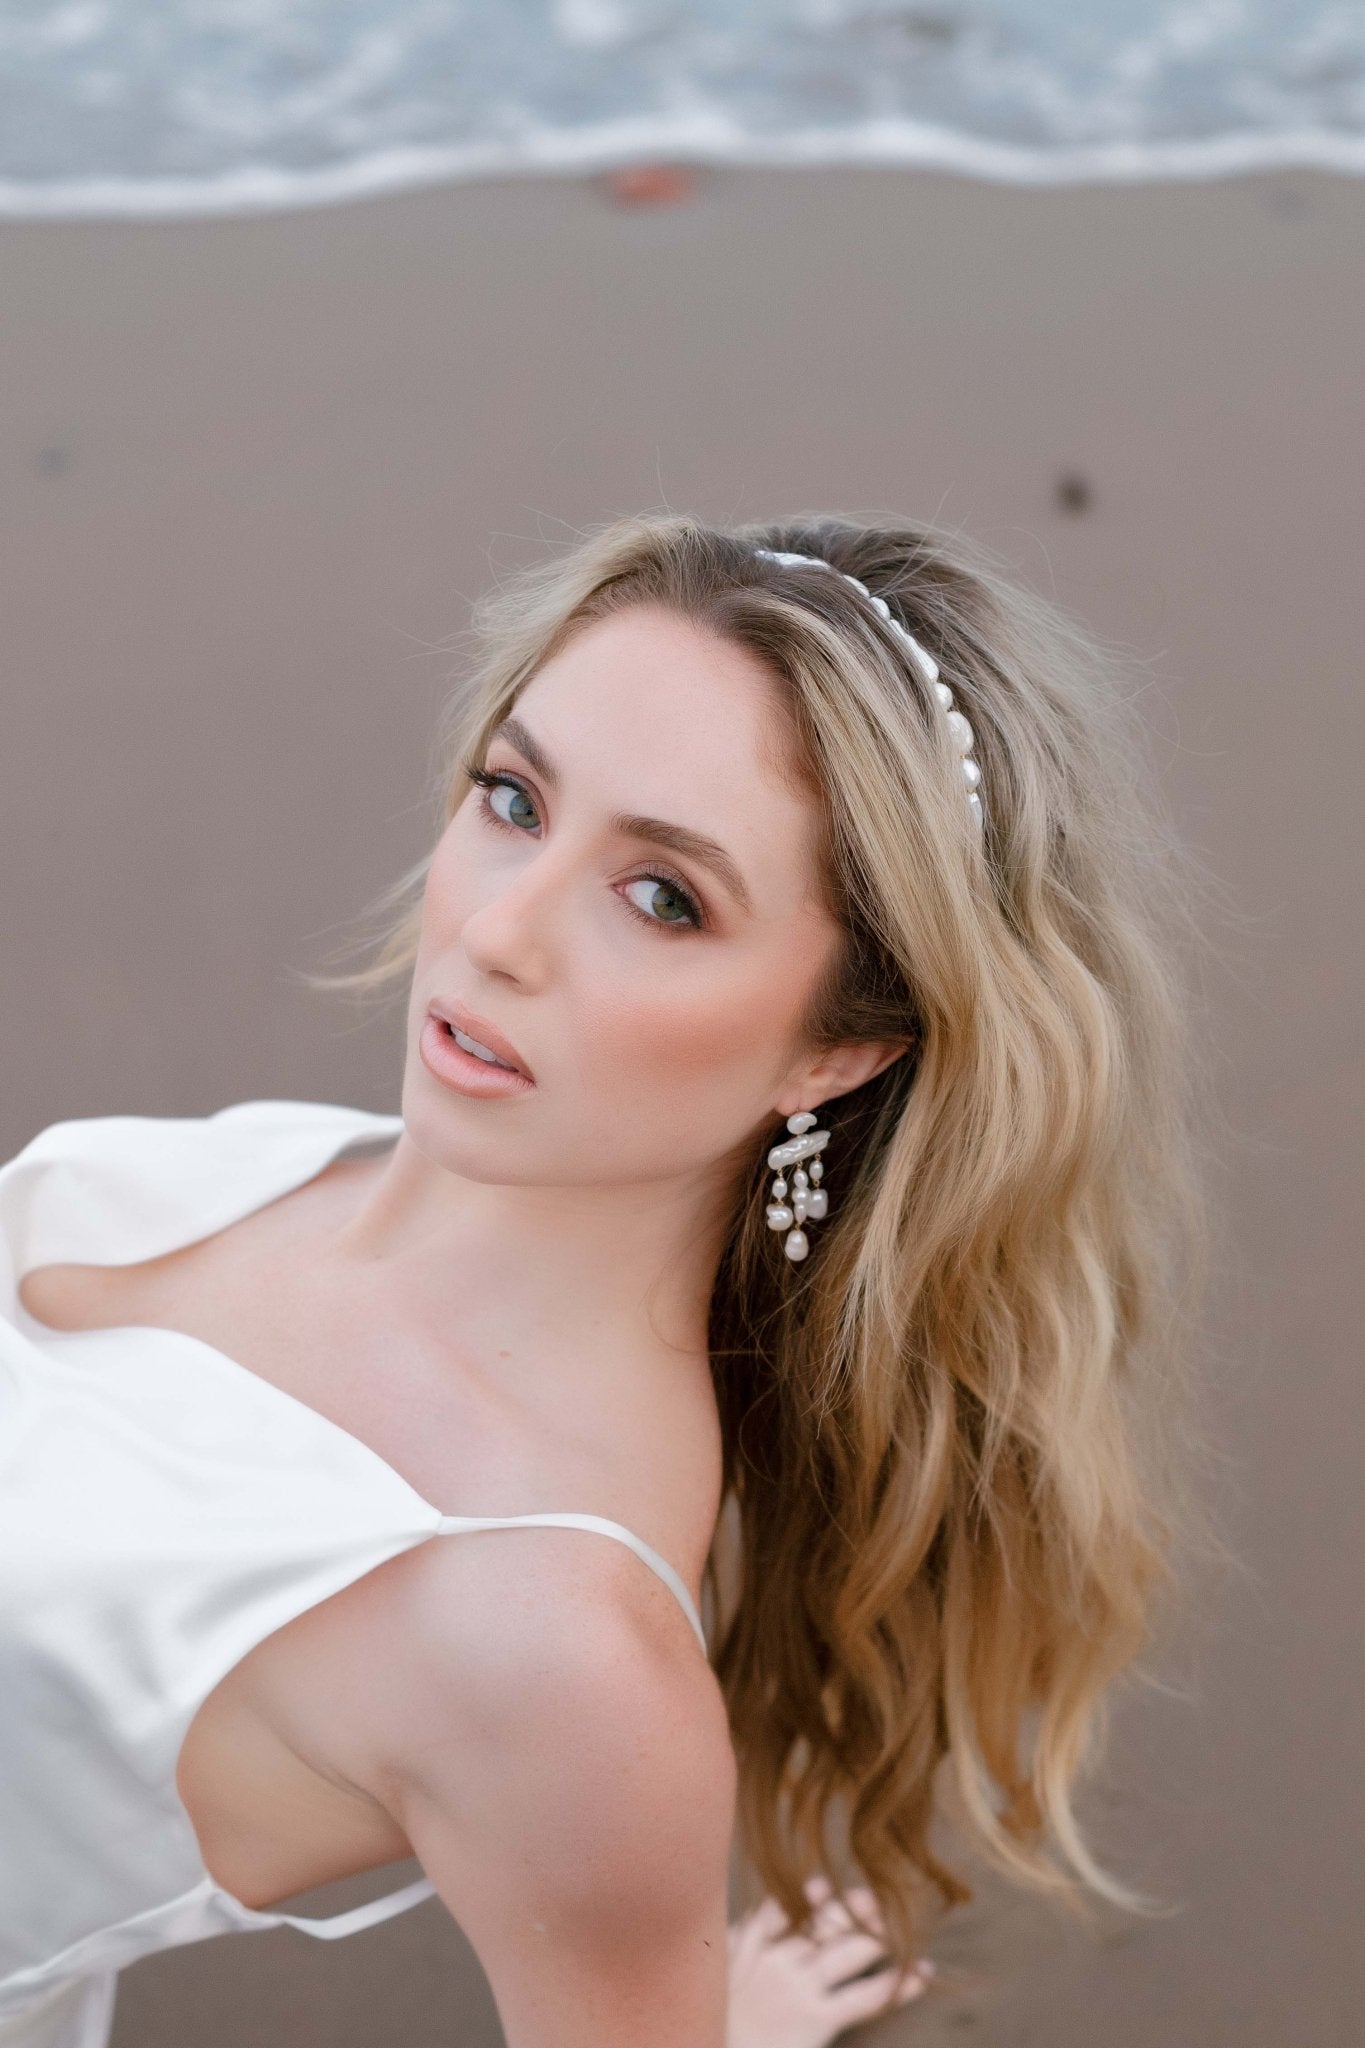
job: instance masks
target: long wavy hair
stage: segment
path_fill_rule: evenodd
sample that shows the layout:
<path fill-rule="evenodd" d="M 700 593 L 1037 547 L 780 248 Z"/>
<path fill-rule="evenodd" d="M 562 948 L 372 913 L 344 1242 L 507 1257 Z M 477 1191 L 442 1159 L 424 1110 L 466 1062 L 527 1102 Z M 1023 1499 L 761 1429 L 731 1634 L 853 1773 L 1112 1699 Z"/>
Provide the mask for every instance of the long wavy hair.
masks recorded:
<path fill-rule="evenodd" d="M 1204 1237 L 1184 944 L 1196 933 L 1183 855 L 1150 790 L 1145 744 L 1114 654 L 962 536 L 925 526 L 815 514 L 721 529 L 674 514 L 623 518 L 591 529 L 561 556 L 505 579 L 475 606 L 472 653 L 442 726 L 435 777 L 443 826 L 468 793 L 463 772 L 539 667 L 583 624 L 640 604 L 664 607 L 760 656 L 779 686 L 798 772 L 819 806 L 826 902 L 844 937 L 804 1021 L 810 1045 L 896 1038 L 911 1050 L 825 1110 L 834 1198 L 803 1265 L 792 1267 L 765 1219 L 767 1136 L 737 1185 L 711 1307 L 712 1366 L 724 1442 L 724 1507 L 703 1588 L 739 1769 L 739 1836 L 754 1874 L 802 1927 L 805 1878 L 821 1870 L 842 1890 L 847 1859 L 876 1893 L 896 1959 L 914 1958 L 925 1904 L 971 1896 L 935 1843 L 941 1813 L 990 1863 L 1076 1902 L 1088 1893 L 1139 1903 L 1090 1850 L 1073 1805 L 1083 1767 L 1094 1762 L 1112 1682 L 1149 1642 L 1181 1518 L 1179 1400 Z M 816 555 L 868 585 L 936 658 L 974 732 L 987 825 L 979 835 L 940 708 L 897 637 L 843 578 L 759 559 L 756 547 Z M 381 930 L 358 970 L 308 979 L 374 997 L 406 983 L 415 954 L 426 858 L 380 900 Z"/>

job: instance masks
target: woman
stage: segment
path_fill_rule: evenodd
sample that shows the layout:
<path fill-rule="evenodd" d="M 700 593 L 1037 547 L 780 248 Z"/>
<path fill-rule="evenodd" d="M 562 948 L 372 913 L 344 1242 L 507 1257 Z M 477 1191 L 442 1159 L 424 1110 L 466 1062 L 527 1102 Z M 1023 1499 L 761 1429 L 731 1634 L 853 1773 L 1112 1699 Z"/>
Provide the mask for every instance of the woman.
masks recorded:
<path fill-rule="evenodd" d="M 1146 1640 L 1169 1539 L 1152 1428 L 1171 1414 L 1173 1312 L 1197 1221 L 1174 939 L 1182 914 L 1162 836 L 1136 791 L 1134 739 L 1092 643 L 956 537 L 819 516 L 722 531 L 675 516 L 617 521 L 483 602 L 481 658 L 450 716 L 435 850 L 393 895 L 397 915 L 372 965 L 335 983 L 408 993 L 400 1115 L 260 1100 L 201 1119 L 101 1118 L 51 1126 L 0 1177 L 15 1285 L 2 1336 L 12 1427 L 0 1431 L 6 1595 L 0 1661 L 0 2042 L 99 2048 L 122 1963 L 170 1943 L 288 1920 L 274 1904 L 310 1886 L 416 1854 L 427 1880 L 309 1931 L 343 1934 L 436 1890 L 483 1959 L 511 2048 L 722 2048 L 749 2048 L 799 2025 L 812 2042 L 915 1993 L 927 1902 L 966 1895 L 931 1838 L 937 1814 L 1023 1882 L 1123 1896 L 1078 1829 L 1071 1792 L 1108 1685 Z M 734 1820 L 770 1902 L 726 1942 L 726 1866 Z"/>

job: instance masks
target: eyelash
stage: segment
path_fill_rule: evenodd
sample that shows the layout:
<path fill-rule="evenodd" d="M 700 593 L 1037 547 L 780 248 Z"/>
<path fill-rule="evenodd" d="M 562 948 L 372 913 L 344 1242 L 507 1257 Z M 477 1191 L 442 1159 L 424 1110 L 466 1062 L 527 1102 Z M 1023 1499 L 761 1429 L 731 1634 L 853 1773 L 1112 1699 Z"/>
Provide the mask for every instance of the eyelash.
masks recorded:
<path fill-rule="evenodd" d="M 683 926 L 650 916 L 627 898 L 622 898 L 628 911 L 645 925 L 657 931 L 684 929 L 701 930 L 706 928 L 706 921 L 699 905 L 679 876 L 663 870 L 648 870 L 631 879 L 656 881 L 675 891 L 687 908 L 689 920 Z M 502 772 L 490 772 L 474 762 L 465 762 L 462 770 L 483 792 L 478 808 L 483 818 L 495 827 L 513 831 L 519 830 L 491 810 L 487 795 L 494 787 L 505 786 L 515 789 L 533 801 L 525 784 L 518 778 Z"/>

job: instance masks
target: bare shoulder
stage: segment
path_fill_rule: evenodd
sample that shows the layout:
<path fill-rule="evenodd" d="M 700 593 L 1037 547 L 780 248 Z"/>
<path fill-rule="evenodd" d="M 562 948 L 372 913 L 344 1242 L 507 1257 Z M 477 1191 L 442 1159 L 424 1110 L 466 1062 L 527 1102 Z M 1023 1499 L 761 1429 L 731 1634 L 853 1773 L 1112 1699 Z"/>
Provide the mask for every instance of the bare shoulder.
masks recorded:
<path fill-rule="evenodd" d="M 525 1528 L 455 1536 L 432 1561 L 438 1569 L 411 1577 L 404 1598 L 406 1686 L 393 1751 L 384 1759 L 385 1797 L 446 1901 L 476 1941 L 483 1905 L 505 1887 L 525 1908 L 538 1896 L 544 1911 L 567 1921 L 583 1912 L 599 1934 L 613 1920 L 639 1934 L 642 1921 L 724 1917 L 725 1874 L 734 1812 L 735 1767 L 721 1690 L 672 1591 L 625 1545 L 590 1530 Z"/>
<path fill-rule="evenodd" d="M 118 1300 L 118 1275 L 122 1269 L 69 1263 L 51 1264 L 28 1271 L 19 1283 L 19 1301 L 33 1318 L 64 1333 L 96 1327 L 106 1319 Z"/>
<path fill-rule="evenodd" d="M 416 1778 L 436 1741 L 442 1771 L 460 1773 L 463 1758 L 478 1754 L 487 1767 L 506 1749 L 509 1765 L 525 1766 L 527 1746 L 546 1736 L 558 1740 L 572 1727 L 580 1780 L 595 1760 L 614 1765 L 620 1745 L 630 1744 L 640 1766 L 652 1753 L 660 1778 L 682 1767 L 694 1782 L 709 1775 L 728 1791 L 732 1759 L 722 1695 L 686 1615 L 670 1588 L 629 1547 L 595 1530 L 531 1526 L 460 1533 L 427 1545 L 423 1572 L 410 1576 L 403 1601 L 404 1660 L 411 1674 L 410 1707 L 401 1719 L 400 1748 L 388 1761 L 396 1778 Z"/>

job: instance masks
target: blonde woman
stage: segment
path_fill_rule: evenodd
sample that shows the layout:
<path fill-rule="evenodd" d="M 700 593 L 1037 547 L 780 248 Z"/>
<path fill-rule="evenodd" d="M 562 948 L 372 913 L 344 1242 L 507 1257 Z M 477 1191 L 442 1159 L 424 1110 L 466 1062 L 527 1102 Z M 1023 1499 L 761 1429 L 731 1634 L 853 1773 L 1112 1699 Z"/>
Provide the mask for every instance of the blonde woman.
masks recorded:
<path fill-rule="evenodd" d="M 282 1923 L 341 1936 L 435 1892 L 475 1944 L 512 2048 L 803 2048 L 920 1991 L 927 1906 L 963 1894 L 937 1843 L 937 1816 L 1022 1882 L 1122 1895 L 1079 1829 L 1072 1792 L 1109 1685 L 1146 1641 L 1170 1537 L 1151 1427 L 1171 1412 L 1174 1310 L 1197 1225 L 1175 952 L 1181 898 L 1120 697 L 1087 636 L 956 536 L 819 515 L 721 531 L 675 515 L 620 520 L 489 596 L 442 750 L 439 835 L 391 899 L 392 927 L 351 986 L 405 992 L 400 1109 L 389 1116 L 319 1102 L 247 1101 L 202 1118 L 99 1117 L 50 1126 L 0 1173 L 12 1281 L 0 1334 L 0 2043 L 101 2048 L 122 1964 L 167 1945 Z M 426 1876 L 355 1913 L 311 1923 L 280 1908 L 297 1891 L 416 1855 Z M 766 1902 L 727 1934 L 727 1867 L 735 1824 Z"/>

